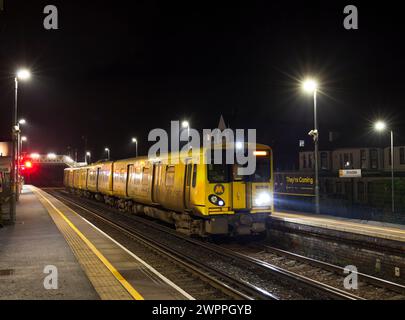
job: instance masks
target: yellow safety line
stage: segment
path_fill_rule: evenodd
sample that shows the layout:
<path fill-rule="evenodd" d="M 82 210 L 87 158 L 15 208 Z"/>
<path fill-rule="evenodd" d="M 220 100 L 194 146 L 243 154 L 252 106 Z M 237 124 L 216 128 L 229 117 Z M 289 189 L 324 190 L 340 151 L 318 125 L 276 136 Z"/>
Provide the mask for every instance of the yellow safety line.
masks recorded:
<path fill-rule="evenodd" d="M 37 190 L 35 190 L 40 196 L 52 206 L 67 223 L 78 235 L 87 245 L 92 251 L 103 263 L 121 284 L 135 300 L 144 300 L 141 294 L 136 291 L 131 285 L 120 273 L 104 256 L 77 228 L 62 212 L 58 209 L 45 197 Z"/>
<path fill-rule="evenodd" d="M 394 229 L 389 227 L 383 227 L 368 225 L 360 223 L 351 222 L 345 221 L 336 221 L 338 220 L 332 221 L 332 219 L 330 218 L 318 218 L 310 216 L 304 216 L 297 214 L 279 212 L 275 212 L 275 216 L 283 217 L 287 218 L 294 219 L 308 220 L 309 222 L 313 221 L 317 221 L 321 223 L 329 223 L 332 225 L 353 227 L 366 229 L 373 230 L 378 230 L 386 232 L 391 232 L 396 233 L 405 234 L 405 230 L 398 229 Z"/>

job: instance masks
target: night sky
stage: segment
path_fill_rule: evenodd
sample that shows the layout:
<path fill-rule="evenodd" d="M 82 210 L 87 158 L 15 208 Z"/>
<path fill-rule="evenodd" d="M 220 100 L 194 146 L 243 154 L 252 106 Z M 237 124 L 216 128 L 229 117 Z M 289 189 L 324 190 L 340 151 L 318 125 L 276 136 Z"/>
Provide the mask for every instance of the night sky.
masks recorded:
<path fill-rule="evenodd" d="M 400 6 L 393 1 L 376 2 L 304 1 L 223 2 L 217 1 L 144 1 L 67 1 L 5 0 L 4 10 L 0 15 L 0 140 L 8 139 L 13 103 L 13 72 L 21 65 L 32 69 L 33 76 L 30 82 L 20 84 L 19 99 L 19 116 L 26 118 L 29 123 L 23 130 L 30 140 L 28 147 L 30 151 L 66 153 L 67 146 L 77 150 L 83 159 L 85 135 L 94 160 L 103 156 L 104 147 L 109 145 L 113 159 L 134 155 L 134 146 L 129 142 L 132 136 L 138 137 L 140 154 L 146 154 L 148 149 L 147 134 L 153 128 L 168 128 L 171 120 L 188 119 L 195 129 L 216 128 L 221 113 L 232 128 L 257 128 L 258 140 L 275 147 L 276 168 L 287 168 L 297 159 L 298 139 L 307 139 L 307 132 L 314 126 L 311 99 L 299 90 L 299 80 L 309 74 L 319 79 L 322 92 L 318 99 L 321 143 L 325 141 L 328 131 L 339 131 L 346 139 L 348 147 L 354 144 L 386 146 L 389 140 L 370 131 L 371 121 L 381 117 L 388 120 L 399 141 L 405 136 L 404 76 L 405 72 L 404 22 Z M 59 11 L 59 30 L 48 31 L 43 28 L 43 7 L 48 4 L 56 5 Z M 348 4 L 357 5 L 359 12 L 359 30 L 346 30 L 343 26 L 343 7 Z"/>

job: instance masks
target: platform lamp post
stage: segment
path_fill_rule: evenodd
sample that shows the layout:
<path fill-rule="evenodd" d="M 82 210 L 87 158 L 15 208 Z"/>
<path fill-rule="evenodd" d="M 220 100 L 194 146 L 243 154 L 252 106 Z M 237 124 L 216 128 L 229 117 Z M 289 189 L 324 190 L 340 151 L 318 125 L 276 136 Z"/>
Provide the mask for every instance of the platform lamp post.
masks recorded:
<path fill-rule="evenodd" d="M 394 139 L 393 130 L 390 130 L 390 150 L 391 170 L 391 201 L 392 213 L 396 212 L 395 211 L 395 203 L 394 182 Z M 385 131 L 387 127 L 386 123 L 382 121 L 379 121 L 375 122 L 374 127 L 376 131 L 381 132 Z"/>
<path fill-rule="evenodd" d="M 86 161 L 87 165 L 89 163 L 91 163 L 91 153 L 92 152 L 88 151 L 86 153 Z"/>
<path fill-rule="evenodd" d="M 189 142 L 190 132 L 190 125 L 188 121 L 184 120 L 183 122 L 182 120 L 182 126 L 183 128 L 187 128 L 187 143 Z"/>
<path fill-rule="evenodd" d="M 27 137 L 26 136 L 22 136 L 20 140 L 21 144 L 20 145 L 20 152 L 22 156 L 23 150 L 23 143 L 28 141 Z"/>
<path fill-rule="evenodd" d="M 110 160 L 110 149 L 108 148 L 106 148 L 104 149 L 107 154 L 107 159 Z"/>
<path fill-rule="evenodd" d="M 19 80 L 23 81 L 28 80 L 31 76 L 29 70 L 25 69 L 19 69 L 14 77 L 15 89 L 15 93 L 14 110 L 12 120 L 12 160 L 10 176 L 11 176 L 10 183 L 11 188 L 10 207 L 10 222 L 15 224 L 16 216 L 16 203 L 18 199 L 18 182 L 19 178 L 18 174 L 19 158 L 18 150 L 19 140 L 19 133 L 18 112 L 18 86 Z"/>
<path fill-rule="evenodd" d="M 309 135 L 313 137 L 314 143 L 314 152 L 315 180 L 315 210 L 316 214 L 320 213 L 319 178 L 318 152 L 319 146 L 319 134 L 318 130 L 317 109 L 317 95 L 318 85 L 316 81 L 312 79 L 307 79 L 301 83 L 304 91 L 308 93 L 313 95 L 314 122 L 314 129 L 309 132 Z"/>
<path fill-rule="evenodd" d="M 19 119 L 17 125 L 17 160 L 17 170 L 16 174 L 19 179 L 20 173 L 20 164 L 22 151 L 22 147 L 21 126 L 25 125 L 27 123 L 25 119 Z M 19 188 L 17 188 L 17 194 L 16 192 L 17 200 L 18 202 L 19 198 Z M 17 180 L 17 187 L 19 183 L 19 180 Z"/>
<path fill-rule="evenodd" d="M 136 158 L 137 156 L 138 158 L 138 146 L 137 139 L 133 137 L 131 141 L 133 142 L 131 143 L 135 143 Z"/>

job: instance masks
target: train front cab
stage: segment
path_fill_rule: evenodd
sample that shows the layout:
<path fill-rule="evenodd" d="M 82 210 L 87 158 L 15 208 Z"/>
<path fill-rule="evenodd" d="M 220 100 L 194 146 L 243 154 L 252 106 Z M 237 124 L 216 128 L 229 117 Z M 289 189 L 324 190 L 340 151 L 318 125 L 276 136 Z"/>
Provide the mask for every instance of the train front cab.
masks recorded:
<path fill-rule="evenodd" d="M 270 147 L 263 145 L 248 146 L 255 157 L 256 163 L 256 168 L 254 174 L 250 175 L 238 175 L 238 165 L 226 164 L 224 160 L 222 164 L 210 164 L 194 166 L 191 162 L 186 169 L 186 184 L 185 186 L 187 192 L 187 186 L 191 184 L 190 189 L 191 190 L 190 197 L 194 212 L 208 219 L 205 220 L 205 232 L 209 234 L 230 234 L 241 235 L 260 234 L 265 232 L 266 220 L 273 210 L 273 198 L 272 153 Z M 205 179 L 205 193 L 192 193 L 199 188 L 193 188 L 193 184 L 195 180 L 199 183 L 198 176 L 196 180 L 194 174 Z M 189 176 L 193 178 L 187 178 L 187 171 Z"/>

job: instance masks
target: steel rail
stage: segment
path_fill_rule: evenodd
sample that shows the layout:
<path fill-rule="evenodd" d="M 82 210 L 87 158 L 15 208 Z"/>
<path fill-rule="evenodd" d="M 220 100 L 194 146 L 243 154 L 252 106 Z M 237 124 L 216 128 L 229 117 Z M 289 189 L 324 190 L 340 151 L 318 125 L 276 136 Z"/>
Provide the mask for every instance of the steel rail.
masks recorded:
<path fill-rule="evenodd" d="M 322 261 L 318 260 L 308 257 L 284 250 L 267 245 L 259 245 L 258 248 L 262 248 L 267 251 L 275 254 L 281 256 L 286 256 L 293 259 L 312 265 L 316 266 L 329 271 L 343 274 L 345 269 L 343 267 Z M 405 295 L 405 286 L 400 284 L 366 274 L 360 272 L 356 272 L 358 278 L 366 282 L 374 285 L 380 287 L 385 288 L 403 295 Z"/>
<path fill-rule="evenodd" d="M 87 212 L 123 233 L 155 251 L 180 265 L 194 274 L 207 283 L 221 291 L 227 295 L 236 299 L 249 300 L 253 300 L 257 298 L 268 300 L 280 300 L 277 296 L 267 291 L 246 282 L 240 279 L 234 278 L 195 259 L 181 253 L 158 241 L 139 232 L 133 228 L 121 222 L 113 221 L 105 217 L 105 215 L 97 210 L 87 208 L 63 196 L 47 190 L 46 191 L 66 205 L 65 201 L 71 205 Z M 218 278 L 227 280 L 232 286 L 218 279 Z M 238 290 L 234 288 L 236 286 Z"/>
<path fill-rule="evenodd" d="M 219 255 L 224 256 L 238 261 L 249 267 L 253 266 L 280 279 L 281 278 L 286 281 L 295 286 L 298 284 L 322 296 L 326 296 L 331 299 L 346 300 L 364 300 L 363 298 L 326 284 L 279 267 L 252 257 L 245 255 L 211 243 L 205 243 L 199 240 L 194 239 L 179 233 L 174 230 L 143 218 L 135 216 L 124 216 L 126 217 L 155 229 L 172 235 L 187 242 L 204 248 Z M 88 199 L 77 198 L 89 205 L 104 206 L 100 209 L 106 209 L 104 204 L 98 203 Z M 123 215 L 123 213 L 117 210 L 117 213 Z M 217 269 L 216 272 L 220 272 Z"/>

